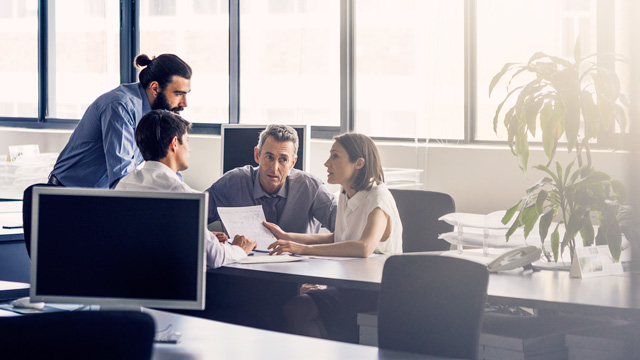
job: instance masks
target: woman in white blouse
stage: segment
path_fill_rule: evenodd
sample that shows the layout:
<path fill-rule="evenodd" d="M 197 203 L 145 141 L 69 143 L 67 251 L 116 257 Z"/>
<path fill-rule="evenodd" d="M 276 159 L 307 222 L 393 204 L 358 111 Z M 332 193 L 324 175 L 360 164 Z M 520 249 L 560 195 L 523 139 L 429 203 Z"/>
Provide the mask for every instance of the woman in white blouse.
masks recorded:
<path fill-rule="evenodd" d="M 402 226 L 393 197 L 384 183 L 384 176 L 378 151 L 373 141 L 366 135 L 355 133 L 346 133 L 336 137 L 325 165 L 328 173 L 328 183 L 341 185 L 335 229 L 335 233 L 315 234 L 301 234 L 284 232 L 277 225 L 265 222 L 265 226 L 273 233 L 278 240 L 269 246 L 272 254 L 290 253 L 294 254 L 355 257 L 369 257 L 372 253 L 385 254 L 397 254 L 402 252 Z M 357 330 L 356 320 L 357 312 L 375 310 L 377 306 L 377 293 L 373 292 L 332 288 L 309 291 L 295 298 L 285 305 L 284 310 L 287 326 L 292 333 L 357 342 Z"/>

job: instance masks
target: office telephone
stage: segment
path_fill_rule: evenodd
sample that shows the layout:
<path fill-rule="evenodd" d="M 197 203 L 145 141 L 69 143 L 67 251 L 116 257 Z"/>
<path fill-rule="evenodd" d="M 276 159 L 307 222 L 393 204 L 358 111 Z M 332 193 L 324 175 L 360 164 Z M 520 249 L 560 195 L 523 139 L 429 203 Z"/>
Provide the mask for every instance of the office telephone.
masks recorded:
<path fill-rule="evenodd" d="M 506 252 L 498 257 L 487 265 L 490 272 L 495 272 L 509 270 L 528 265 L 537 260 L 540 259 L 541 253 L 541 249 L 534 246 L 523 246 Z"/>

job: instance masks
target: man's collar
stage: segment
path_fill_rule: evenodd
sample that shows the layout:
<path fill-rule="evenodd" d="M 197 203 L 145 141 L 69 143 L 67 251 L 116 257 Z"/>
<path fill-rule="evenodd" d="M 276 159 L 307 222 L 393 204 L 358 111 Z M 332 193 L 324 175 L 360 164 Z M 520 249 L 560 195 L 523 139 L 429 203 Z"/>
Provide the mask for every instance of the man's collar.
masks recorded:
<path fill-rule="evenodd" d="M 166 165 L 161 162 L 157 161 L 146 161 L 143 166 L 146 168 L 163 172 L 172 177 L 182 182 L 182 179 L 170 168 Z"/>
<path fill-rule="evenodd" d="M 263 188 L 260 183 L 259 176 L 259 167 L 256 167 L 255 176 L 254 180 L 253 195 L 254 199 L 259 199 L 263 197 L 269 197 L 278 196 L 283 198 L 287 198 L 288 192 L 288 175 L 287 177 L 277 193 L 272 195 L 267 193 Z"/>
<path fill-rule="evenodd" d="M 146 89 L 141 85 L 143 84 L 139 83 L 138 84 L 139 91 L 142 99 L 142 113 L 143 115 L 151 111 L 151 105 L 148 98 L 146 91 Z"/>

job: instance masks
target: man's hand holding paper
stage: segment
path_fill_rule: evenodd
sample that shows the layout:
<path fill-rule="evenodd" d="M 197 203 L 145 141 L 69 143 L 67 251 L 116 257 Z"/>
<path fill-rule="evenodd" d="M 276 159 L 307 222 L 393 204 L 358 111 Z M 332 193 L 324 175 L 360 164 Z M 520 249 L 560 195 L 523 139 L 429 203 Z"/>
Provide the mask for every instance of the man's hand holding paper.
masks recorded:
<path fill-rule="evenodd" d="M 265 219 L 264 213 L 261 204 L 256 206 L 238 207 L 217 207 L 218 213 L 230 237 L 234 239 L 236 235 L 242 235 L 256 242 L 258 247 L 254 250 L 268 252 L 268 246 L 277 240 L 273 234 L 268 229 L 263 226 Z"/>

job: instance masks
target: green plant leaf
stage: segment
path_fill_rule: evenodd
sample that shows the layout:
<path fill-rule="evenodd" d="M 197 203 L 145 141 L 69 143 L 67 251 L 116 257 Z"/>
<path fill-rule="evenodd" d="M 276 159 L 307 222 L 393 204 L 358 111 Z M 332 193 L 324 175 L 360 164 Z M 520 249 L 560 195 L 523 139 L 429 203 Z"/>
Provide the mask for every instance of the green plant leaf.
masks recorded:
<path fill-rule="evenodd" d="M 585 129 L 585 138 L 587 139 L 596 138 L 598 134 L 600 122 L 600 113 L 598 108 L 594 102 L 591 93 L 583 90 L 581 95 L 582 105 L 582 112 L 584 121 Z"/>
<path fill-rule="evenodd" d="M 583 218 L 582 226 L 580 229 L 580 234 L 582 238 L 584 247 L 585 246 L 589 246 L 593 244 L 595 235 L 594 233 L 594 229 L 592 223 L 591 223 L 589 215 L 587 214 L 588 215 Z"/>
<path fill-rule="evenodd" d="M 622 93 L 619 94 L 619 99 L 623 106 L 626 106 L 624 107 L 629 108 L 629 102 L 627 96 Z"/>
<path fill-rule="evenodd" d="M 501 71 L 494 76 L 491 81 L 489 88 L 489 97 L 490 97 L 494 87 L 495 87 L 504 74 L 510 70 L 513 65 L 515 65 L 515 63 L 506 63 L 503 67 Z"/>
<path fill-rule="evenodd" d="M 612 180 L 611 183 L 612 188 L 614 193 L 616 197 L 619 201 L 624 203 L 626 200 L 627 195 L 626 188 L 623 183 L 618 180 Z"/>
<path fill-rule="evenodd" d="M 624 133 L 625 130 L 626 132 L 627 120 L 627 116 L 625 111 L 620 105 L 616 104 L 614 104 L 615 113 L 615 117 L 618 124 Z"/>
<path fill-rule="evenodd" d="M 618 222 L 615 220 L 607 230 L 607 242 L 612 256 L 617 263 L 620 259 L 621 251 L 622 235 L 620 227 Z"/>
<path fill-rule="evenodd" d="M 565 188 L 568 184 L 568 180 L 570 173 L 571 175 L 571 170 L 575 161 L 576 160 L 572 160 L 567 166 L 565 170 L 564 176 L 563 183 L 565 186 Z"/>
<path fill-rule="evenodd" d="M 536 204 L 535 204 L 538 214 L 542 214 L 544 210 L 544 205 L 548 195 L 548 191 L 542 190 L 538 193 L 538 195 L 536 199 Z"/>
<path fill-rule="evenodd" d="M 534 64 L 532 63 L 535 61 L 544 58 L 549 58 L 549 55 L 546 54 L 542 52 L 537 52 L 535 53 L 534 53 L 530 59 L 529 58 L 528 65 Z"/>
<path fill-rule="evenodd" d="M 528 135 L 523 129 L 518 131 L 515 140 L 515 151 L 517 155 L 519 160 L 519 164 L 523 172 L 526 172 L 528 167 L 529 148 L 528 141 Z"/>
<path fill-rule="evenodd" d="M 558 183 L 559 183 L 559 180 L 555 173 L 554 173 L 547 167 L 543 165 L 537 165 L 532 168 L 548 173 L 547 174 L 552 177 L 553 182 Z"/>
<path fill-rule="evenodd" d="M 585 216 L 585 211 L 582 209 L 575 209 L 569 216 L 568 222 L 566 226 L 563 243 L 567 243 L 573 239 L 574 239 L 576 235 L 579 231 L 583 223 L 583 219 Z"/>
<path fill-rule="evenodd" d="M 567 183 L 567 185 L 571 185 L 575 183 L 578 178 L 583 172 L 583 170 L 587 167 L 586 165 L 579 168 L 572 174 Z"/>
<path fill-rule="evenodd" d="M 512 74 L 512 75 L 507 85 L 507 89 L 509 89 L 510 88 L 513 81 L 517 76 L 523 72 L 524 72 L 529 70 L 527 66 L 520 66 L 520 68 Z"/>
<path fill-rule="evenodd" d="M 580 125 L 580 110 L 579 89 L 575 86 L 570 86 L 570 87 L 563 97 L 565 110 L 564 117 L 565 115 L 565 133 L 567 140 L 567 147 L 570 152 L 573 149 L 578 140 Z"/>
<path fill-rule="evenodd" d="M 599 184 L 603 182 L 607 182 L 611 180 L 611 177 L 607 174 L 603 172 L 599 171 L 593 171 L 588 175 L 580 179 L 578 179 L 575 183 L 575 185 L 581 185 L 579 186 L 590 185 Z"/>
<path fill-rule="evenodd" d="M 564 180 L 563 174 L 563 170 L 561 164 L 558 162 L 556 162 L 556 172 L 557 176 L 556 185 L 560 191 L 562 191 L 564 187 L 563 178 Z"/>
<path fill-rule="evenodd" d="M 526 119 L 527 127 L 532 136 L 535 136 L 536 132 L 536 125 L 539 111 L 543 104 L 543 99 L 539 99 L 531 102 L 528 102 L 525 106 L 525 115 Z"/>
<path fill-rule="evenodd" d="M 494 127 L 494 132 L 498 133 L 497 132 L 497 126 L 499 115 L 503 106 L 510 97 L 513 94 L 519 90 L 522 89 L 522 86 L 516 88 L 509 92 L 502 102 L 499 105 L 494 116 L 494 121 L 493 119 Z M 507 122 L 505 117 L 505 125 L 507 125 Z M 514 110 L 513 108 L 510 110 Z"/>
<path fill-rule="evenodd" d="M 608 131 L 611 125 L 614 110 L 612 105 L 605 95 L 598 91 L 596 93 L 597 105 L 600 113 L 601 127 L 604 131 Z"/>
<path fill-rule="evenodd" d="M 540 238 L 543 243 L 546 238 L 548 233 L 548 231 L 550 226 L 555 212 L 555 209 L 551 209 L 541 216 L 539 224 L 539 232 Z"/>
<path fill-rule="evenodd" d="M 552 232 L 550 241 L 551 247 L 555 262 L 557 262 L 559 257 L 559 235 L 558 228 L 559 224 L 557 224 L 553 232 Z"/>
<path fill-rule="evenodd" d="M 535 203 L 523 209 L 519 218 L 520 222 L 524 227 L 524 235 L 526 239 L 533 228 L 539 216 Z"/>
<path fill-rule="evenodd" d="M 507 242 L 509 241 L 510 237 L 515 231 L 517 228 L 521 226 L 521 225 L 518 218 L 516 218 L 516 219 L 508 230 L 505 236 Z"/>
<path fill-rule="evenodd" d="M 547 58 L 554 62 L 556 64 L 558 64 L 564 67 L 571 67 L 572 63 L 559 57 L 553 56 L 548 55 L 542 52 L 536 52 L 530 59 L 528 64 L 530 65 L 535 61 L 543 58 Z"/>
<path fill-rule="evenodd" d="M 521 200 L 516 203 L 516 204 L 506 211 L 505 215 L 504 216 L 501 221 L 502 223 L 506 225 L 511 219 L 518 209 L 523 200 Z"/>
<path fill-rule="evenodd" d="M 540 125 L 542 133 L 542 139 L 544 152 L 548 159 L 551 160 L 555 151 L 559 137 L 557 132 L 555 130 L 557 126 L 557 117 L 554 111 L 553 103 L 550 101 L 546 101 L 540 111 Z"/>

